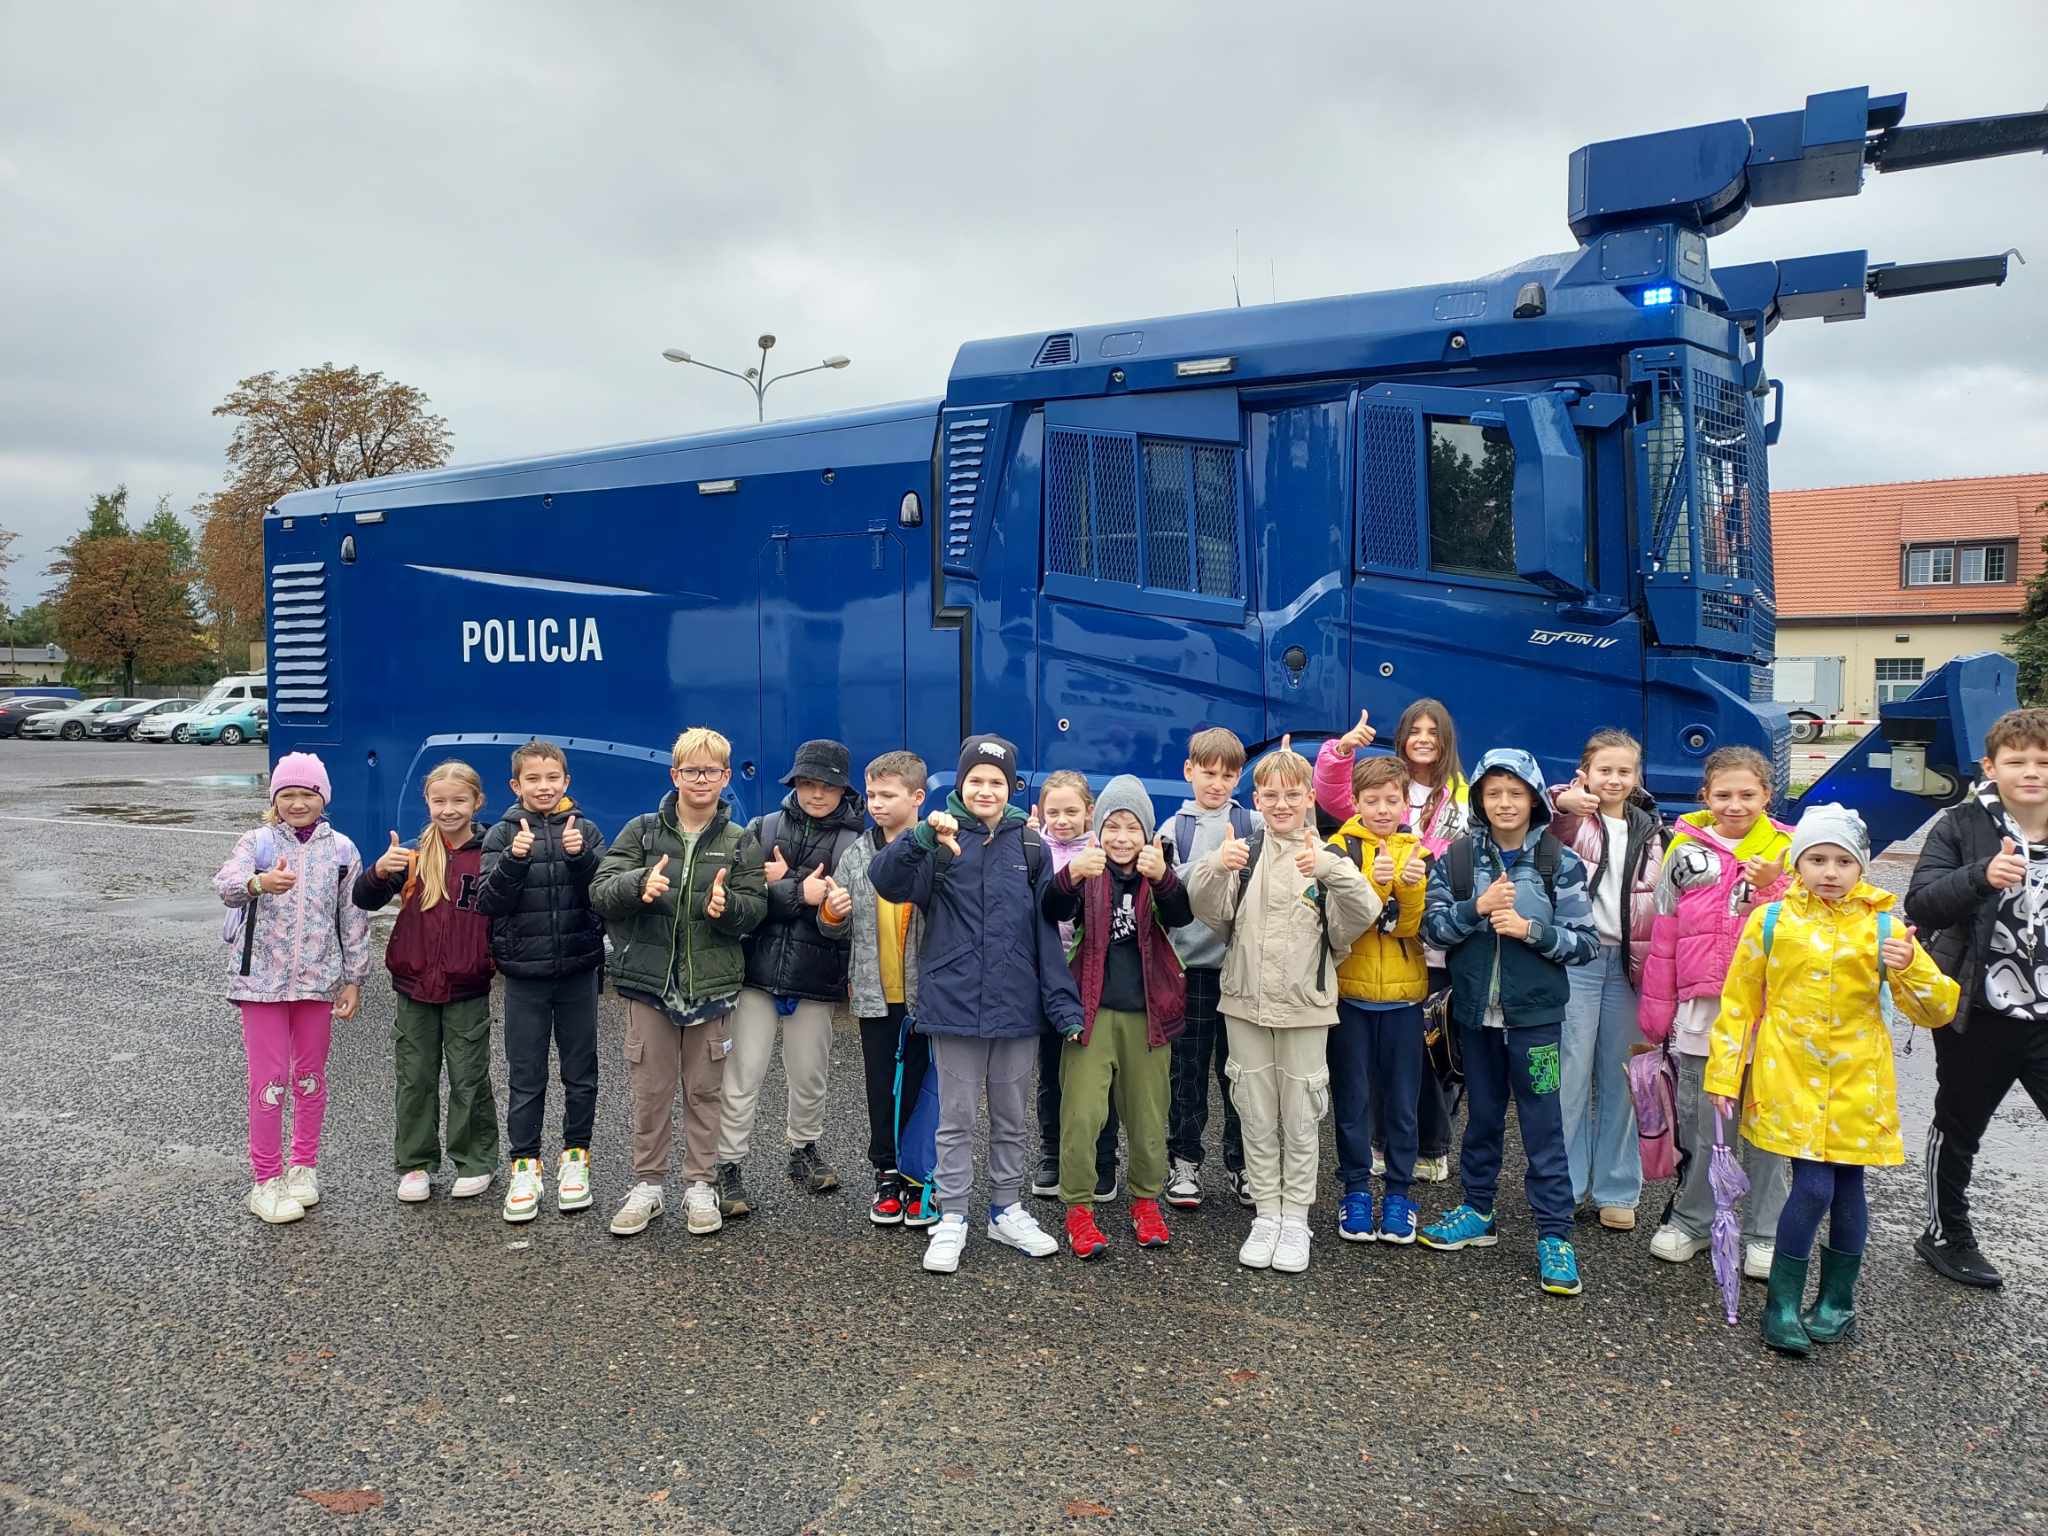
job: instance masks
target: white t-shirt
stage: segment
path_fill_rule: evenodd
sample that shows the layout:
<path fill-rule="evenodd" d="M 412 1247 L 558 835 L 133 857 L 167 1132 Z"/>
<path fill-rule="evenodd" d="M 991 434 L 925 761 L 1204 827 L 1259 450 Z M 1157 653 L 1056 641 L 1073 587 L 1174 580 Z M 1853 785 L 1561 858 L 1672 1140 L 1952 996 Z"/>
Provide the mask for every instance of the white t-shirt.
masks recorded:
<path fill-rule="evenodd" d="M 1625 820 L 1600 814 L 1604 824 L 1608 851 L 1604 872 L 1593 895 L 1595 925 L 1599 939 L 1603 944 L 1616 945 L 1620 943 L 1626 918 L 1626 871 L 1627 824 Z"/>

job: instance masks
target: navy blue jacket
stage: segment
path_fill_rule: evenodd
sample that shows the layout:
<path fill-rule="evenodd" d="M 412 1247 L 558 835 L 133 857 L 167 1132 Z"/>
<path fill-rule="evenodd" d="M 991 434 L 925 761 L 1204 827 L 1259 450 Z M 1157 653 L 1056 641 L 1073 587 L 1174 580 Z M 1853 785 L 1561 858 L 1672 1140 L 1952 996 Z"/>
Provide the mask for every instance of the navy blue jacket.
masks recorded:
<path fill-rule="evenodd" d="M 938 846 L 928 824 L 920 823 L 911 835 L 897 838 L 873 858 L 868 875 L 877 894 L 886 900 L 911 903 L 925 915 L 914 1025 L 920 1033 L 998 1039 L 1037 1036 L 1049 1026 L 1060 1033 L 1080 1029 L 1084 1022 L 1077 986 L 1062 950 L 1056 925 L 1042 914 L 1041 902 L 1054 876 L 1050 855 L 1042 859 L 1038 880 L 1032 881 L 1024 845 L 1026 817 L 1012 805 L 992 834 L 953 795 L 946 806 L 960 823 L 958 860 Z"/>

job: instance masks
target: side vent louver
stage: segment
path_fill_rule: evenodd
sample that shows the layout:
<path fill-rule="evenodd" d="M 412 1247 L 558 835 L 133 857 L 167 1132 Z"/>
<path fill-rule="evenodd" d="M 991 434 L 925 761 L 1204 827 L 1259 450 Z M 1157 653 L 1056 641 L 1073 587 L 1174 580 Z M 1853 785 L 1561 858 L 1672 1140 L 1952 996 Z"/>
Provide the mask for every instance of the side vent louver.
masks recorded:
<path fill-rule="evenodd" d="M 943 565 L 949 573 L 970 577 L 976 575 L 983 523 L 1001 475 L 1000 458 L 1006 438 L 1010 407 L 1006 405 L 945 411 L 942 424 L 940 504 L 943 510 Z"/>
<path fill-rule="evenodd" d="M 276 685 L 270 705 L 273 713 L 317 721 L 329 712 L 327 604 L 324 561 L 279 564 L 271 567 L 268 606 L 269 658 Z"/>
<path fill-rule="evenodd" d="M 1043 342 L 1034 362 L 1033 367 L 1046 367 L 1070 364 L 1074 361 L 1076 351 L 1075 338 L 1072 333 L 1059 333 L 1048 336 Z"/>

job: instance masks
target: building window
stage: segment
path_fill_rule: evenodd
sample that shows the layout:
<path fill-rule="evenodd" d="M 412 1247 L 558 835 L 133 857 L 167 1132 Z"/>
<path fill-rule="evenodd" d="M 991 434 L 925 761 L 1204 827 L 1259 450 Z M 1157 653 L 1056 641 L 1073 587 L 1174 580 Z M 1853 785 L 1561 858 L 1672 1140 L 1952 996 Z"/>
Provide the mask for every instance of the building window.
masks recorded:
<path fill-rule="evenodd" d="M 2010 564 L 2008 548 L 2002 544 L 1989 546 L 1965 547 L 1960 550 L 1960 581 L 1964 583 L 2003 583 L 2007 581 Z"/>
<path fill-rule="evenodd" d="M 1924 674 L 1924 658 L 1878 658 L 1875 663 L 1876 700 L 1880 705 L 1909 697 L 1919 686 Z"/>
<path fill-rule="evenodd" d="M 1954 548 L 1914 549 L 1907 553 L 1905 585 L 1910 587 L 1952 583 L 1954 579 Z"/>
<path fill-rule="evenodd" d="M 2001 584 L 2013 581 L 2015 546 L 2009 543 L 1914 547 L 1904 551 L 1903 585 L 1907 587 L 1958 584 Z"/>

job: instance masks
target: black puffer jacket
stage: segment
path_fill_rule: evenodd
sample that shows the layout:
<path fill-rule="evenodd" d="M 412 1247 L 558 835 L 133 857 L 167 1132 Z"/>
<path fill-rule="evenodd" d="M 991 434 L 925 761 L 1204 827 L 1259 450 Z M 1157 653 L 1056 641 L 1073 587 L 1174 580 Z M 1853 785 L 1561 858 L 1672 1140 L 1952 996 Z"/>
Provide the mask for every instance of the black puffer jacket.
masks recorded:
<path fill-rule="evenodd" d="M 2005 833 L 2003 822 L 1983 801 L 1982 791 L 1945 812 L 1928 833 L 1905 899 L 1905 914 L 1938 967 L 1961 986 L 1961 1000 L 1951 1026 L 1958 1034 L 1967 1030 L 1973 1008 L 1984 1006 L 1984 992 L 1979 980 L 1990 948 L 2000 894 L 1986 879 L 1989 861 L 2000 852 Z"/>
<path fill-rule="evenodd" d="M 763 858 L 772 860 L 778 846 L 789 867 L 785 879 L 767 882 L 768 915 L 746 940 L 746 984 L 779 995 L 834 1002 L 847 996 L 850 923 L 826 933 L 816 921 L 816 909 L 803 902 L 802 882 L 820 865 L 832 873 L 845 849 L 858 839 L 865 825 L 864 798 L 848 789 L 835 811 L 820 821 L 804 814 L 792 790 L 778 811 L 755 819 L 746 830 L 757 839 Z"/>
<path fill-rule="evenodd" d="M 590 904 L 588 890 L 606 847 L 599 829 L 566 799 L 545 817 L 523 809 L 516 800 L 484 837 L 482 882 L 476 901 L 477 910 L 491 917 L 491 951 L 499 970 L 510 979 L 551 979 L 595 970 L 604 958 L 602 924 Z M 528 857 L 517 858 L 508 851 L 523 818 L 534 835 Z M 582 852 L 572 857 L 563 848 L 564 831 L 572 815 L 583 838 Z"/>

